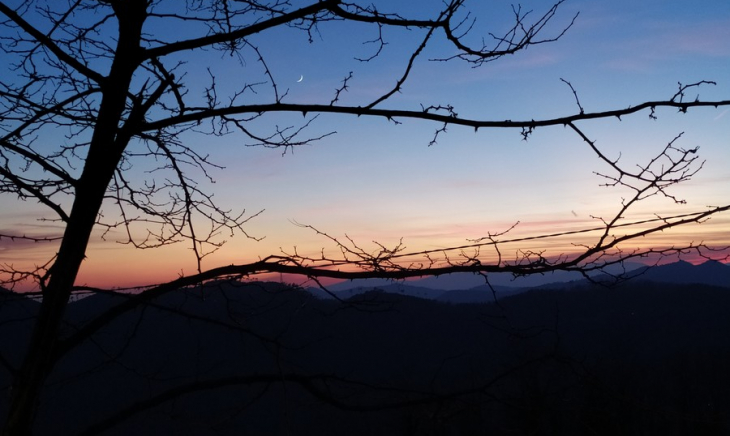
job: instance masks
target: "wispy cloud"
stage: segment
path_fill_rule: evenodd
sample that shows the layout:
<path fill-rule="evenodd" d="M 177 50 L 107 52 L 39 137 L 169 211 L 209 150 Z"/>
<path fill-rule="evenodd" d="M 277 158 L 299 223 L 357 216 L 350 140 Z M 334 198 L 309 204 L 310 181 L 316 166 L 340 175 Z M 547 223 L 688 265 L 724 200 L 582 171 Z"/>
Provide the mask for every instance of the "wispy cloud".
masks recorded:
<path fill-rule="evenodd" d="M 34 238 L 39 238 L 38 241 L 21 237 L 22 235 L 11 235 L 0 229 L 0 263 L 10 265 L 20 270 L 34 270 L 35 266 L 47 262 L 57 250 L 58 241 L 45 241 L 44 238 L 52 239 L 58 235 L 35 235 Z"/>
<path fill-rule="evenodd" d="M 720 20 L 711 22 L 702 22 L 684 26 L 680 26 L 672 22 L 658 22 L 647 25 L 647 30 L 642 34 L 633 36 L 629 39 L 614 44 L 621 47 L 616 52 L 618 56 L 608 59 L 606 63 L 608 67 L 628 71 L 651 71 L 658 63 L 670 60 L 676 60 L 697 56 L 709 58 L 720 58 L 730 56 L 730 20 Z"/>

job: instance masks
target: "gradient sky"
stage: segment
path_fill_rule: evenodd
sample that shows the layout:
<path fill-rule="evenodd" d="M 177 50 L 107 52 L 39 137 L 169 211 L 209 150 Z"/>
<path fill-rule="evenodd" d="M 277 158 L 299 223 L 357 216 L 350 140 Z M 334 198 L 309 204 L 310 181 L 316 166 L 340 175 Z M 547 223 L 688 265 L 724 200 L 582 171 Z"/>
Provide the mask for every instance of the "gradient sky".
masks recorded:
<path fill-rule="evenodd" d="M 599 224 L 589 216 L 611 217 L 628 192 L 599 186 L 602 180 L 592 173 L 609 171 L 573 131 L 560 127 L 539 129 L 525 142 L 517 131 L 450 127 L 434 146 L 427 146 L 439 125 L 409 121 L 397 126 L 384 120 L 323 115 L 312 124 L 311 135 L 335 130 L 337 134 L 282 155 L 282 150 L 244 147 L 245 139 L 235 134 L 220 138 L 192 134 L 184 140 L 226 168 L 213 173 L 216 183 L 206 187 L 224 207 L 264 212 L 245 227 L 251 235 L 264 238 L 258 242 L 237 236 L 203 262 L 205 268 L 253 261 L 264 256 L 292 250 L 313 254 L 332 247 L 327 240 L 292 222 L 311 225 L 341 239 L 346 234 L 370 250 L 375 240 L 389 247 L 402 238 L 409 251 L 460 245 L 471 239 L 502 231 L 519 221 L 511 235 L 517 237 L 590 228 Z M 461 117 L 495 120 L 552 118 L 577 112 L 574 96 L 561 78 L 571 82 L 587 112 L 627 107 L 648 100 L 668 100 L 677 90 L 677 82 L 717 81 L 717 85 L 699 88 L 702 100 L 730 99 L 730 1 L 715 0 L 691 3 L 679 0 L 619 1 L 568 0 L 560 9 L 547 35 L 557 33 L 579 11 L 575 25 L 557 42 L 538 46 L 475 69 L 462 62 L 434 63 L 425 60 L 454 53 L 440 40 L 425 52 L 401 93 L 381 107 L 419 110 L 420 105 L 451 104 Z M 392 86 L 405 68 L 407 56 L 422 35 L 417 32 L 389 32 L 384 35 L 389 44 L 380 57 L 365 65 L 352 58 L 372 55 L 374 46 L 361 43 L 376 36 L 370 28 L 346 28 L 324 24 L 311 45 L 303 33 L 286 28 L 255 39 L 281 88 L 288 89 L 288 103 L 329 103 L 342 78 L 354 70 L 349 92 L 341 97 L 342 104 L 365 105 Z M 665 199 L 651 199 L 625 216 L 628 221 L 689 212 L 730 203 L 730 110 L 694 109 L 685 114 L 664 108 L 653 121 L 645 111 L 620 120 L 583 122 L 578 125 L 609 155 L 631 165 L 645 162 L 680 133 L 679 148 L 699 147 L 706 166 L 689 182 L 672 191 L 688 203 L 680 206 Z M 140 251 L 98 237 L 91 244 L 78 284 L 124 286 L 164 281 L 196 271 L 190 248 L 182 244 L 157 250 Z M 725 213 L 701 225 L 690 226 L 639 241 L 642 247 L 694 241 L 715 245 L 730 245 L 730 217 Z M 62 230 L 39 220 L 41 207 L 8 197 L 1 200 L 0 226 L 6 233 L 57 234 Z M 243 70 L 219 53 L 209 52 L 191 62 L 189 80 L 202 79 L 207 64 L 219 67 L 219 82 L 234 85 L 258 72 L 253 58 Z M 511 15 L 510 2 L 470 2 L 477 20 L 473 38 L 503 30 Z M 41 263 L 55 250 L 51 244 L 16 243 L 0 240 L 0 263 Z M 566 240 L 540 240 L 525 246 L 557 255 L 570 249 L 569 242 L 590 243 L 585 235 Z M 303 122 L 302 114 L 271 114 L 255 125 L 262 132 L 274 125 L 285 126 Z M 543 13 L 546 1 L 523 2 L 523 9 Z M 421 12 L 426 6 L 421 0 L 400 1 Z"/>

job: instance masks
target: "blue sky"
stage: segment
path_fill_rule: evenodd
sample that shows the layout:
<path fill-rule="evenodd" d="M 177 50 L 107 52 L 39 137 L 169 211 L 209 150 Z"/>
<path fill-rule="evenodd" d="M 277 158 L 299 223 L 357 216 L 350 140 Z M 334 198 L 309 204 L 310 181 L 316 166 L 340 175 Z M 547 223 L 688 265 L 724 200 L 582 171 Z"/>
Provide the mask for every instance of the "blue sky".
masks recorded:
<path fill-rule="evenodd" d="M 245 197 L 244 205 L 259 205 L 267 210 L 260 222 L 250 225 L 268 238 L 260 245 L 289 247 L 297 240 L 318 246 L 316 236 L 287 224 L 289 219 L 309 224 L 331 233 L 389 242 L 403 236 L 415 246 L 455 243 L 501 230 L 518 220 L 526 224 L 564 220 L 567 227 L 586 225 L 591 214 L 605 216 L 619 206 L 623 191 L 597 187 L 601 181 L 592 172 L 606 170 L 575 134 L 560 127 L 539 130 L 525 143 L 516 131 L 480 131 L 452 126 L 435 146 L 427 146 L 437 126 L 422 122 L 406 122 L 398 127 L 383 121 L 324 116 L 316 126 L 322 131 L 334 129 L 338 135 L 281 157 L 279 151 L 230 148 L 228 162 L 239 162 L 249 170 L 244 186 L 261 186 L 235 195 Z M 420 62 L 400 96 L 382 107 L 453 104 L 460 116 L 489 119 L 525 119 L 565 115 L 577 111 L 573 95 L 561 78 L 572 82 L 586 111 L 604 110 L 672 97 L 680 81 L 717 80 L 718 86 L 700 88 L 701 98 L 720 99 L 730 95 L 730 83 L 724 83 L 730 52 L 730 5 L 724 2 L 706 2 L 689 10 L 684 2 L 599 2 L 577 1 L 564 3 L 552 29 L 558 30 L 579 10 L 577 22 L 559 42 L 538 46 L 476 69 L 459 62 L 439 63 Z M 639 162 L 652 156 L 679 133 L 685 132 L 678 145 L 687 148 L 700 145 L 706 168 L 682 190 L 690 204 L 678 210 L 717 204 L 730 197 L 727 165 L 730 160 L 730 118 L 723 109 L 694 111 L 683 115 L 663 109 L 655 122 L 644 112 L 629 118 L 580 124 L 593 139 L 624 162 Z M 361 73 L 350 59 L 352 47 L 360 51 L 359 39 L 339 39 L 323 28 L 322 39 L 309 48 L 314 51 L 325 49 L 311 62 L 300 45 L 277 60 L 282 63 L 282 82 L 289 86 L 291 101 L 328 101 L 342 76 L 355 69 L 350 91 L 342 101 L 364 105 L 370 96 L 391 86 L 404 66 L 397 37 L 389 41 L 398 55 L 375 60 Z M 660 200 L 637 214 L 674 211 L 676 205 Z M 223 175 L 222 185 L 235 184 L 239 175 Z M 342 64 L 326 60 L 333 52 L 343 57 Z M 541 2 L 522 6 L 540 12 Z M 509 17 L 509 4 L 503 3 L 503 17 Z M 448 51 L 439 45 L 432 53 Z"/>
<path fill-rule="evenodd" d="M 549 233 L 595 226 L 591 215 L 608 217 L 617 210 L 626 191 L 597 186 L 602 182 L 593 172 L 609 171 L 573 132 L 561 127 L 539 129 L 525 142 L 517 131 L 486 130 L 452 127 L 432 147 L 428 145 L 438 125 L 404 120 L 401 126 L 378 119 L 322 115 L 307 130 L 313 137 L 334 130 L 337 134 L 290 151 L 243 146 L 247 140 L 236 133 L 220 138 L 202 135 L 185 136 L 187 143 L 227 168 L 213 173 L 216 183 L 207 187 L 225 207 L 265 212 L 246 227 L 252 235 L 265 238 L 259 242 L 237 237 L 204 262 L 206 267 L 247 262 L 283 249 L 311 253 L 331 247 L 326 240 L 292 222 L 306 223 L 341 239 L 346 234 L 370 248 L 373 240 L 392 246 L 401 238 L 413 250 L 456 245 L 503 230 L 520 220 L 514 235 Z M 380 107 L 418 110 L 422 105 L 451 104 L 461 117 L 496 120 L 553 118 L 578 111 L 573 94 L 561 78 L 572 83 L 586 112 L 622 108 L 650 100 L 667 100 L 677 91 L 677 82 L 718 81 L 717 85 L 699 88 L 702 100 L 730 99 L 730 1 L 606 1 L 567 0 L 544 35 L 556 35 L 580 11 L 573 27 L 557 42 L 543 44 L 477 68 L 458 61 L 429 63 L 428 58 L 449 56 L 453 51 L 439 34 L 417 62 L 402 92 Z M 417 31 L 386 32 L 383 53 L 368 64 L 355 60 L 373 53 L 373 28 L 323 24 L 311 45 L 302 31 L 284 29 L 250 39 L 263 53 L 281 92 L 288 91 L 285 102 L 329 103 L 342 79 L 353 71 L 349 92 L 342 94 L 341 104 L 364 105 L 392 87 L 405 68 L 407 56 L 423 35 Z M 607 154 L 633 165 L 654 156 L 677 135 L 684 132 L 677 145 L 686 148 L 699 147 L 706 166 L 693 180 L 675 190 L 688 204 L 681 206 L 656 198 L 637 208 L 627 219 L 688 212 L 728 203 L 730 193 L 730 112 L 722 108 L 692 110 L 686 115 L 664 108 L 653 121 L 645 111 L 624 119 L 584 122 L 579 125 Z M 130 270 L 141 271 L 153 262 L 157 271 L 137 274 L 134 281 L 159 280 L 193 272 L 194 260 L 186 247 L 172 247 L 156 252 L 134 252 L 113 242 L 93 242 L 81 278 L 92 284 L 106 278 L 122 259 Z M 191 94 L 207 79 L 206 67 L 214 70 L 221 90 L 264 79 L 255 58 L 236 59 L 207 51 L 187 63 Z M 504 30 L 512 15 L 510 2 L 467 2 L 477 20 L 472 39 Z M 657 241 L 703 240 L 715 244 L 730 243 L 730 218 L 720 215 L 707 224 L 682 229 Z M 254 125 L 262 134 L 277 126 L 298 125 L 306 119 L 300 114 L 268 114 Z M 2 210 L 0 217 L 6 228 L 26 226 L 37 207 Z M 426 11 L 429 2 L 411 0 L 381 3 L 402 11 Z M 16 260 L 32 251 L 6 248 L 0 252 L 0 261 Z M 521 4 L 536 17 L 544 13 L 547 2 L 534 1 Z M 246 94 L 248 101 L 271 101 L 271 92 L 263 85 L 257 94 Z M 44 248 L 34 248 L 30 257 L 42 255 Z"/>

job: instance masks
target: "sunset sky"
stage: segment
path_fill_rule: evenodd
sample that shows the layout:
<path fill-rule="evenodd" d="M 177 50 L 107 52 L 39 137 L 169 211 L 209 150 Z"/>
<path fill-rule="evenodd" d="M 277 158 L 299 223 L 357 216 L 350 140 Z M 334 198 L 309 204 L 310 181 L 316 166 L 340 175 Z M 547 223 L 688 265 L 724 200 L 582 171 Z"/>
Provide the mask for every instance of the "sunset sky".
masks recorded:
<path fill-rule="evenodd" d="M 613 217 L 628 191 L 598 186 L 605 181 L 593 173 L 611 171 L 568 127 L 539 128 L 524 142 L 518 130 L 478 130 L 452 126 L 429 147 L 438 124 L 404 120 L 399 126 L 385 120 L 341 115 L 322 115 L 312 123 L 308 135 L 338 132 L 319 141 L 290 150 L 246 147 L 244 138 L 235 133 L 221 138 L 191 134 L 184 137 L 188 144 L 226 168 L 212 172 L 215 184 L 200 183 L 225 208 L 262 213 L 248 223 L 245 230 L 259 242 L 236 234 L 221 250 L 204 259 L 203 268 L 250 262 L 281 251 L 311 254 L 334 248 L 328 240 L 295 223 L 310 225 L 344 241 L 345 234 L 362 246 L 375 251 L 374 241 L 393 247 L 401 238 L 409 252 L 462 245 L 468 241 L 506 230 L 520 222 L 504 239 L 593 228 L 601 223 L 590 216 Z M 574 25 L 559 41 L 534 47 L 475 69 L 462 61 L 428 62 L 454 53 L 439 33 L 420 58 L 402 92 L 381 107 L 419 110 L 421 106 L 452 104 L 460 117 L 489 120 L 530 120 L 570 115 L 578 111 L 572 91 L 560 78 L 572 83 L 586 112 L 625 108 L 645 101 L 670 99 L 679 85 L 710 79 L 718 84 L 692 90 L 687 99 L 730 100 L 730 2 L 723 0 L 691 2 L 679 0 L 566 0 L 544 35 L 556 35 L 580 11 Z M 304 32 L 283 28 L 251 40 L 258 45 L 281 90 L 289 90 L 284 102 L 329 104 L 342 79 L 353 71 L 349 91 L 341 96 L 340 104 L 365 105 L 394 86 L 423 33 L 412 31 L 384 33 L 387 43 L 381 56 L 366 64 L 353 59 L 374 54 L 374 28 L 323 24 L 310 45 Z M 577 124 L 607 155 L 632 168 L 644 164 L 681 133 L 674 146 L 689 149 L 697 146 L 705 167 L 691 180 L 670 191 L 687 203 L 679 205 L 660 197 L 647 200 L 625 214 L 626 222 L 698 211 L 730 203 L 730 107 L 693 109 L 684 115 L 673 109 L 659 109 L 653 121 L 646 110 L 626 118 L 583 122 Z M 115 234 L 92 241 L 77 284 L 98 286 L 127 286 L 166 281 L 195 272 L 195 260 L 188 245 L 182 243 L 161 249 L 140 251 L 115 242 Z M 47 215 L 41 206 L 7 196 L 1 199 L 0 228 L 6 234 L 59 235 L 62 227 L 39 219 Z M 730 214 L 725 212 L 700 225 L 687 226 L 636 242 L 642 247 L 675 245 L 692 240 L 714 246 L 730 245 Z M 265 79 L 251 58 L 243 69 L 222 53 L 208 52 L 190 60 L 188 81 L 204 80 L 206 65 L 218 68 L 217 81 L 225 85 Z M 505 31 L 512 14 L 509 1 L 466 3 L 477 19 L 471 40 Z M 55 245 L 0 239 L 0 263 L 20 265 L 44 263 L 54 252 Z M 572 250 L 570 243 L 591 244 L 593 233 L 564 238 L 537 240 L 521 246 L 557 255 Z M 276 126 L 300 125 L 306 118 L 299 114 L 267 114 L 253 126 L 262 134 Z M 546 1 L 527 1 L 522 7 L 538 16 L 545 12 Z M 420 15 L 427 8 L 421 0 L 402 0 L 398 5 L 408 4 Z M 512 258 L 517 245 L 504 245 L 507 257 Z M 264 87 L 260 100 L 272 100 Z"/>

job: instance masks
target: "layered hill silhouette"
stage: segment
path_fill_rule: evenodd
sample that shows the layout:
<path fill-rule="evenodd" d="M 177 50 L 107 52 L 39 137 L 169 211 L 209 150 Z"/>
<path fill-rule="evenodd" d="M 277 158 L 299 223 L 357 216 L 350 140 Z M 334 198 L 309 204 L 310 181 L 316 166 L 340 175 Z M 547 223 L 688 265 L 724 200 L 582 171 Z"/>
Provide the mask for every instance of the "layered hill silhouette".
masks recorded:
<path fill-rule="evenodd" d="M 654 267 L 646 267 L 635 272 L 642 274 L 636 277 L 640 280 L 652 281 L 662 283 L 687 284 L 703 284 L 713 286 L 730 287 L 730 266 L 716 261 L 710 260 L 698 265 L 694 265 L 688 262 L 683 261 Z"/>
<path fill-rule="evenodd" d="M 503 289 L 497 304 L 446 304 L 426 287 L 415 287 L 416 297 L 397 290 L 356 292 L 341 301 L 314 297 L 310 291 L 275 283 L 223 281 L 173 292 L 123 315 L 66 355 L 54 371 L 39 407 L 37 434 L 69 435 L 82 434 L 125 435 L 129 434 L 224 435 L 257 434 L 288 435 L 517 434 L 604 435 L 627 434 L 723 434 L 730 431 L 730 335 L 730 295 L 723 265 L 672 265 L 648 270 L 629 281 L 610 288 L 575 281 L 560 288 Z M 38 302 L 8 294 L 0 307 L 0 352 L 9 366 L 18 366 Z M 100 313 L 135 296 L 100 293 L 71 303 L 64 333 L 71 337 Z M 10 373 L 3 367 L 0 371 L 0 413 L 6 413 Z M 696 281 L 698 277 L 725 284 L 718 287 Z M 654 274 L 677 282 L 665 283 L 653 279 Z M 677 280 L 674 271 L 685 271 Z"/>
<path fill-rule="evenodd" d="M 550 274 L 516 277 L 508 273 L 489 274 L 489 285 L 485 284 L 485 280 L 483 276 L 467 273 L 460 273 L 409 281 L 392 281 L 380 279 L 357 280 L 343 283 L 328 287 L 328 291 L 340 298 L 346 299 L 358 294 L 374 290 L 453 303 L 477 303 L 492 302 L 500 298 L 515 295 L 533 288 L 556 289 L 586 285 L 592 283 L 579 273 L 558 271 Z M 610 275 L 597 273 L 590 280 L 610 286 L 619 281 L 627 280 L 677 284 L 700 284 L 712 286 L 730 287 L 730 266 L 716 261 L 709 261 L 696 265 L 683 261 L 657 266 L 647 266 L 635 263 L 631 263 L 609 269 Z M 308 289 L 312 294 L 322 298 L 334 298 L 320 289 Z"/>

